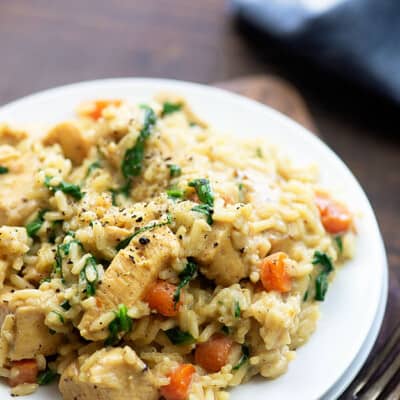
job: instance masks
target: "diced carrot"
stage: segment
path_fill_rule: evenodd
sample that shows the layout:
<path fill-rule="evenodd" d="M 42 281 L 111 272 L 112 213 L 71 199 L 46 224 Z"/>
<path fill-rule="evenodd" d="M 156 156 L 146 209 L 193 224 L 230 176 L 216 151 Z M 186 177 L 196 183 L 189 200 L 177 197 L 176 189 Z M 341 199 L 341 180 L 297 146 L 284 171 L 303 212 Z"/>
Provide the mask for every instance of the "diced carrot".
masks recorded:
<path fill-rule="evenodd" d="M 96 100 L 90 103 L 89 103 L 87 111 L 85 110 L 84 114 L 91 118 L 95 120 L 98 120 L 102 115 L 102 111 L 107 107 L 111 105 L 120 106 L 121 104 L 121 100 Z"/>
<path fill-rule="evenodd" d="M 200 365 L 203 368 L 208 372 L 218 372 L 223 366 L 227 364 L 229 355 L 232 348 L 233 343 L 232 339 L 226 336 L 217 334 L 213 336 L 206 342 L 200 344 L 196 346 L 195 354 L 195 358 L 196 364 Z"/>
<path fill-rule="evenodd" d="M 222 194 L 221 196 L 225 203 L 226 204 L 234 204 L 234 200 L 233 199 L 230 195 L 226 194 Z"/>
<path fill-rule="evenodd" d="M 12 362 L 10 375 L 9 380 L 9 386 L 14 387 L 20 384 L 27 383 L 36 383 L 37 381 L 38 369 L 38 365 L 36 359 L 24 359 L 26 360 L 14 361 Z"/>
<path fill-rule="evenodd" d="M 96 297 L 96 305 L 98 308 L 102 308 L 103 303 L 102 302 L 100 298 L 98 297 Z"/>
<path fill-rule="evenodd" d="M 145 295 L 144 300 L 149 304 L 150 308 L 156 310 L 160 314 L 167 317 L 171 317 L 176 316 L 182 303 L 183 294 L 181 292 L 179 301 L 177 302 L 174 301 L 174 295 L 177 289 L 177 286 L 161 280 L 159 280 L 150 286 Z"/>
<path fill-rule="evenodd" d="M 160 388 L 160 394 L 167 400 L 186 400 L 188 396 L 188 392 L 195 370 L 194 366 L 191 364 L 182 364 L 170 374 L 169 373 L 170 383 L 167 385 Z"/>
<path fill-rule="evenodd" d="M 347 231 L 350 227 L 352 222 L 352 217 L 349 211 L 346 206 L 332 199 L 327 193 L 321 192 L 317 192 L 315 201 L 320 213 L 321 221 L 326 231 L 332 234 L 336 234 Z"/>
<path fill-rule="evenodd" d="M 287 273 L 285 264 L 288 257 L 285 253 L 281 252 L 277 252 L 268 256 L 262 261 L 260 265 L 261 275 L 261 281 L 265 290 L 270 291 L 277 291 L 283 293 L 290 291 L 291 287 L 291 279 L 288 273 Z"/>

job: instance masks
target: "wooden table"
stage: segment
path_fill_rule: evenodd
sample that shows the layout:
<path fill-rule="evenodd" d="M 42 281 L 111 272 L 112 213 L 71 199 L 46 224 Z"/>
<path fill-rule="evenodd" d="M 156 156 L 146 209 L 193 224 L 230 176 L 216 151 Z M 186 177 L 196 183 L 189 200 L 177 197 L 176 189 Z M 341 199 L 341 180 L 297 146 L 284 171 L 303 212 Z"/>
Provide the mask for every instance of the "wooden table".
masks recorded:
<path fill-rule="evenodd" d="M 294 84 L 304 96 L 323 138 L 344 160 L 364 187 L 376 211 L 385 241 L 389 259 L 391 296 L 380 342 L 384 341 L 390 330 L 400 318 L 400 144 L 399 110 L 372 96 L 354 88 L 344 82 L 322 74 L 302 61 L 291 57 L 266 38 L 255 37 L 250 29 L 234 23 L 230 17 L 225 3 L 221 0 L 85 0 L 0 0 L 0 104 L 39 90 L 63 84 L 89 79 L 124 76 L 144 76 L 174 78 L 205 83 L 228 80 L 243 75 L 266 73 L 279 75 Z"/>

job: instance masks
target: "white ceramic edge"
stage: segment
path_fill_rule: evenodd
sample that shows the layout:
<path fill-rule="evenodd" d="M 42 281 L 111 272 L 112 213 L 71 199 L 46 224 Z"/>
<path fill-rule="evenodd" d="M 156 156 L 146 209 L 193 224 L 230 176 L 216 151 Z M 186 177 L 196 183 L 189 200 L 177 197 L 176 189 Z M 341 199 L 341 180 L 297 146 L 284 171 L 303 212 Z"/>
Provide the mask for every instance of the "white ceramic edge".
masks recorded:
<path fill-rule="evenodd" d="M 340 378 L 338 382 L 333 385 L 321 398 L 324 400 L 337 400 L 349 386 L 360 371 L 364 365 L 372 349 L 375 344 L 379 334 L 385 314 L 388 296 L 388 291 L 389 287 L 388 282 L 389 278 L 388 269 L 384 268 L 384 274 L 385 276 L 383 282 L 380 302 L 378 307 L 377 314 L 369 334 L 356 357 L 351 365 Z"/>
<path fill-rule="evenodd" d="M 184 92 L 186 88 L 197 91 L 202 91 L 206 90 L 212 93 L 228 96 L 234 101 L 249 105 L 269 114 L 291 129 L 296 129 L 299 135 L 306 143 L 317 142 L 344 168 L 351 177 L 355 185 L 369 207 L 369 211 L 371 220 L 381 239 L 379 247 L 380 257 L 382 261 L 383 275 L 387 276 L 387 259 L 379 227 L 372 207 L 362 187 L 349 169 L 339 157 L 321 140 L 299 124 L 277 111 L 255 101 L 239 95 L 217 88 L 196 83 L 175 80 L 146 78 L 134 77 L 136 78 L 118 78 L 104 79 L 75 83 L 50 89 L 33 94 L 19 99 L 0 107 L 0 118 L 3 113 L 9 112 L 21 102 L 32 101 L 40 101 L 42 97 L 47 98 L 57 94 L 62 91 L 72 91 L 78 88 L 83 88 L 92 89 L 99 85 L 111 87 L 117 85 L 128 85 L 133 83 L 137 84 L 160 87 L 164 90 L 181 90 Z M 352 350 L 352 354 L 356 354 L 348 364 L 345 371 L 348 371 L 355 359 L 362 353 L 362 349 L 373 327 L 380 304 L 379 300 L 375 305 L 373 312 L 369 313 L 371 316 L 368 321 L 369 328 L 368 333 L 355 349 Z M 334 378 L 335 386 L 343 377 L 343 372 Z M 346 379 L 347 383 L 343 388 L 344 389 L 354 376 L 356 372 L 354 372 L 350 378 Z M 328 395 L 327 391 L 323 396 Z M 361 362 L 358 369 L 362 366 Z M 367 354 L 364 358 L 363 363 L 365 360 Z M 383 287 L 383 283 L 379 286 Z"/>

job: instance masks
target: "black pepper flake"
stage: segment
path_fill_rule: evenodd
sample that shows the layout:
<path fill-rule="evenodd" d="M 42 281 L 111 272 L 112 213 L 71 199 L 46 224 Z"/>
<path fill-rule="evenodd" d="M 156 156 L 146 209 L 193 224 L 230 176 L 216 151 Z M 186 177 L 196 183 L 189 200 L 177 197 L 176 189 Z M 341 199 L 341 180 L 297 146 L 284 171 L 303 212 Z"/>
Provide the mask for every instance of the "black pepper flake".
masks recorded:
<path fill-rule="evenodd" d="M 220 244 L 217 242 L 216 242 L 212 245 L 215 247 L 216 247 Z"/>
<path fill-rule="evenodd" d="M 182 240 L 184 238 L 182 237 L 184 236 L 180 235 L 178 236 L 179 240 Z"/>
<path fill-rule="evenodd" d="M 145 245 L 149 243 L 150 241 L 151 240 L 145 237 L 140 237 L 139 239 L 139 243 L 143 245 Z"/>
<path fill-rule="evenodd" d="M 142 222 L 143 218 L 143 216 L 142 218 L 141 216 L 137 218 L 136 221 L 137 222 Z"/>
<path fill-rule="evenodd" d="M 242 248 L 239 250 L 241 254 L 243 254 L 245 250 L 245 248 Z"/>

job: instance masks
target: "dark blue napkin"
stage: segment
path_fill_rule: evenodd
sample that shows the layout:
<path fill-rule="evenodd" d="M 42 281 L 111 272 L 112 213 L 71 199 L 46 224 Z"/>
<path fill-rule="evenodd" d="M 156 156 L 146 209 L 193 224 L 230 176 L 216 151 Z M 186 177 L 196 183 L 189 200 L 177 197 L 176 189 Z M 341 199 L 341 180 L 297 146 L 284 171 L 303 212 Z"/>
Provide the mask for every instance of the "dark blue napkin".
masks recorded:
<path fill-rule="evenodd" d="M 400 105 L 400 0 L 230 0 L 234 13 L 243 20 L 266 32 L 297 53 L 328 69 L 364 86 Z"/>

